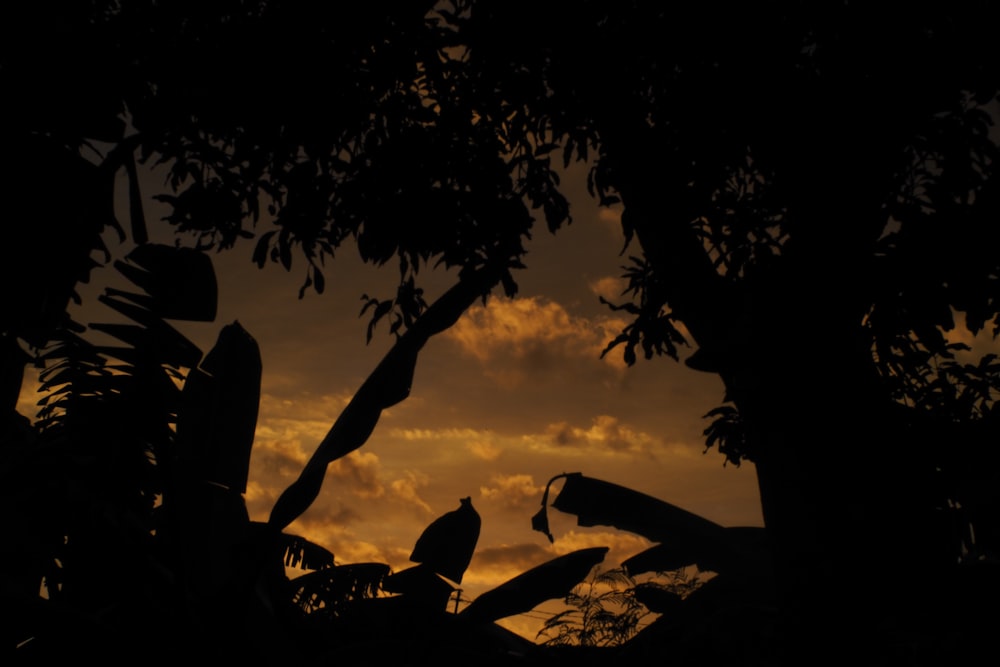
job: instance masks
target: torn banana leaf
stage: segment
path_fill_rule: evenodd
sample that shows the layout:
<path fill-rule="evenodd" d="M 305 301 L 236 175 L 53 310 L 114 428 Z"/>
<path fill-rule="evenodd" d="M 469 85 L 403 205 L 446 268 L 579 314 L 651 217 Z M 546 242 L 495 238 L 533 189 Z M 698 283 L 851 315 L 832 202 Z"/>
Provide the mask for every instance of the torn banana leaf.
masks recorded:
<path fill-rule="evenodd" d="M 542 509 L 532 520 L 533 528 L 547 534 L 551 540 L 545 508 L 550 485 L 561 477 L 567 480 L 551 507 L 576 516 L 580 526 L 609 526 L 641 535 L 659 544 L 631 558 L 623 564 L 631 574 L 653 571 L 667 571 L 690 565 L 721 573 L 727 571 L 744 571 L 767 565 L 767 552 L 763 537 L 763 528 L 727 528 L 669 503 L 622 486 L 576 473 L 555 476 L 546 488 Z"/>
<path fill-rule="evenodd" d="M 699 516 L 666 502 L 628 488 L 577 473 L 568 473 L 551 478 L 546 488 L 541 512 L 532 520 L 533 528 L 538 530 L 544 525 L 547 536 L 547 518 L 544 513 L 549 489 L 552 483 L 561 478 L 565 478 L 566 482 L 552 506 L 560 511 L 576 515 L 580 526 L 609 526 L 641 535 L 655 542 L 662 542 L 671 539 L 691 537 L 714 540 L 722 539 L 723 527 Z"/>

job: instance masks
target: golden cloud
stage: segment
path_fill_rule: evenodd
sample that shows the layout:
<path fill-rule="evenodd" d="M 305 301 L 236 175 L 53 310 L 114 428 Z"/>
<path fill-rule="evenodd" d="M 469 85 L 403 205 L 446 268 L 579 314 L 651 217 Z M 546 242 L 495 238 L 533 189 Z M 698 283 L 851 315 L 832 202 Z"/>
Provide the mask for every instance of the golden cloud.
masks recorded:
<path fill-rule="evenodd" d="M 483 437 L 483 432 L 475 429 L 467 428 L 423 429 L 407 429 L 393 428 L 388 431 L 389 435 L 411 441 L 419 441 L 430 440 L 434 441 L 453 440 L 467 440 L 481 438 Z"/>
<path fill-rule="evenodd" d="M 347 490 L 361 498 L 367 499 L 381 497 L 384 493 L 384 488 L 379 479 L 380 460 L 375 453 L 354 451 L 345 456 L 332 462 L 328 468 L 327 474 L 336 478 L 346 485 Z"/>
<path fill-rule="evenodd" d="M 445 337 L 457 343 L 465 353 L 477 359 L 486 366 L 485 372 L 506 387 L 513 387 L 520 384 L 532 373 L 561 366 L 565 360 L 583 358 L 599 362 L 601 353 L 609 340 L 618 334 L 625 324 L 624 320 L 612 317 L 595 319 L 570 315 L 561 304 L 538 297 L 511 299 L 495 298 L 486 305 L 470 308 L 457 323 L 444 333 Z M 623 362 L 614 360 L 612 355 L 604 360 L 609 366 L 623 369 Z M 513 360 L 514 364 L 492 364 L 498 357 Z"/>
<path fill-rule="evenodd" d="M 390 485 L 393 494 L 397 499 L 402 500 L 405 504 L 414 506 L 429 514 L 433 511 L 430 506 L 419 496 L 418 489 L 426 486 L 429 482 L 429 477 L 424 473 L 417 471 L 407 470 L 404 477 L 393 480 Z"/>
<path fill-rule="evenodd" d="M 487 587 L 494 587 L 542 563 L 555 557 L 552 552 L 539 544 L 522 543 L 518 544 L 487 547 L 476 551 L 463 580 L 463 584 Z"/>
<path fill-rule="evenodd" d="M 514 474 L 512 475 L 493 475 L 492 480 L 492 486 L 486 487 L 480 487 L 480 494 L 484 499 L 498 503 L 506 509 L 522 511 L 537 504 L 544 490 L 544 486 L 538 486 L 531 475 L 523 474 Z"/>
<path fill-rule="evenodd" d="M 624 453 L 651 456 L 654 448 L 662 443 L 659 439 L 623 423 L 617 418 L 610 415 L 600 415 L 594 417 L 589 427 L 574 426 L 566 422 L 557 422 L 548 425 L 543 434 L 522 436 L 522 440 L 530 447 L 537 450 L 560 451 L 567 454 L 574 450 L 591 455 L 596 452 L 607 455 L 612 455 Z"/>
<path fill-rule="evenodd" d="M 474 440 L 476 441 L 467 442 L 465 446 L 475 457 L 487 461 L 495 461 L 502 454 L 502 449 L 490 441 L 486 440 Z"/>
<path fill-rule="evenodd" d="M 623 292 L 626 288 L 628 283 L 625 278 L 613 276 L 606 276 L 588 283 L 588 287 L 593 294 L 615 303 L 623 299 Z"/>
<path fill-rule="evenodd" d="M 352 393 L 344 392 L 317 394 L 307 391 L 300 391 L 285 393 L 280 392 L 284 385 L 292 383 L 292 379 L 278 378 L 266 373 L 263 379 L 264 385 L 260 400 L 260 413 L 268 417 L 304 421 L 319 421 L 327 430 L 353 397 Z M 299 378 L 294 383 L 301 384 L 303 379 Z M 275 383 L 279 386 L 272 387 Z"/>
<path fill-rule="evenodd" d="M 498 443 L 499 437 L 490 430 L 480 430 L 467 428 L 423 429 L 391 428 L 386 433 L 387 437 L 400 439 L 410 442 L 431 442 L 454 443 L 462 446 L 476 458 L 486 461 L 494 461 L 499 458 L 503 450 Z"/>
<path fill-rule="evenodd" d="M 652 542 L 638 535 L 621 532 L 593 531 L 579 532 L 572 530 L 556 538 L 552 548 L 560 555 L 587 548 L 602 546 L 609 547 L 609 552 L 600 568 L 605 569 L 616 568 L 624 560 L 652 546 Z"/>

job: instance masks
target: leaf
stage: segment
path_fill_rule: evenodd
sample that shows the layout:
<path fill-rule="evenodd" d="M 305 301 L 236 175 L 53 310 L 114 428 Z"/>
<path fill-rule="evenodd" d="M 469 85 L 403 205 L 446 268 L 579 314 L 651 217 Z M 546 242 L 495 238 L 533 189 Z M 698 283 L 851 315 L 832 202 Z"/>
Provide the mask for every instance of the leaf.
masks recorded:
<path fill-rule="evenodd" d="M 147 346 L 147 352 L 154 354 L 158 361 L 178 367 L 196 367 L 202 356 L 201 351 L 183 335 L 153 313 L 129 303 L 124 302 L 101 294 L 99 301 L 143 326 L 146 333 L 143 345 Z M 127 334 L 121 325 L 113 325 L 91 324 L 90 327 L 99 330 L 105 329 L 115 331 L 115 335 L 128 335 L 134 340 L 135 330 Z"/>
<path fill-rule="evenodd" d="M 275 231 L 269 231 L 262 235 L 255 247 L 252 260 L 259 268 L 264 268 L 263 267 L 267 260 L 270 240 L 276 233 Z"/>
<path fill-rule="evenodd" d="M 204 359 L 200 368 L 190 372 L 182 393 L 182 402 L 177 421 L 178 448 L 187 473 L 196 479 L 204 479 L 242 493 L 246 492 L 250 458 L 258 416 L 262 363 L 259 348 L 255 340 L 237 321 L 221 330 L 216 344 Z"/>
<path fill-rule="evenodd" d="M 572 552 L 546 562 L 481 595 L 459 614 L 475 622 L 488 623 L 517 614 L 529 611 L 541 603 L 551 599 L 565 598 L 589 573 L 595 565 L 603 561 L 609 547 L 593 547 Z"/>
<path fill-rule="evenodd" d="M 463 575 L 471 560 L 480 533 L 481 519 L 471 503 L 471 497 L 461 498 L 459 508 L 443 515 L 432 522 L 419 537 L 410 556 L 411 561 L 429 566 L 436 572 L 457 583 L 461 583 Z"/>
<path fill-rule="evenodd" d="M 393 574 L 385 578 L 383 582 L 383 588 L 387 591 L 401 594 L 410 598 L 421 606 L 430 609 L 443 611 L 447 604 L 448 600 L 455 588 L 433 571 L 431 567 L 421 564 Z"/>
<path fill-rule="evenodd" d="M 756 527 L 723 528 L 724 537 L 723 541 L 713 540 L 683 539 L 679 536 L 656 545 L 631 557 L 622 563 L 623 568 L 632 576 L 647 572 L 662 572 L 675 570 L 695 564 L 701 571 L 710 571 L 722 574 L 733 573 L 745 573 L 758 568 L 765 568 L 768 555 L 764 529 Z"/>
<path fill-rule="evenodd" d="M 331 565 L 310 573 L 297 577 L 290 582 L 294 592 L 292 601 L 307 611 L 311 611 L 322 608 L 336 615 L 349 603 L 363 599 L 376 597 L 390 571 L 389 566 L 381 563 L 357 563 L 338 566 L 332 566 L 332 554 Z"/>
<path fill-rule="evenodd" d="M 312 570 L 321 570 L 334 567 L 334 554 L 327 549 L 300 536 L 281 533 L 279 538 L 283 551 L 283 561 L 286 566 L 297 567 Z"/>
<path fill-rule="evenodd" d="M 321 270 L 314 266 L 313 269 L 313 275 L 315 291 L 319 294 L 323 294 L 325 287 L 325 278 Z"/>
<path fill-rule="evenodd" d="M 127 262 L 115 262 L 116 268 L 149 295 L 152 301 L 151 308 L 162 318 L 195 321 L 212 321 L 216 318 L 218 286 L 211 258 L 203 252 L 189 248 L 183 248 L 154 244 L 146 244 L 135 249 L 126 258 Z"/>
<path fill-rule="evenodd" d="M 409 395 L 418 354 L 429 338 L 453 325 L 472 303 L 486 296 L 500 279 L 498 270 L 485 268 L 464 273 L 459 282 L 438 298 L 396 342 L 355 394 L 310 458 L 298 479 L 284 491 L 272 509 L 268 524 L 283 529 L 309 507 L 321 489 L 327 465 L 363 445 L 374 429 L 383 410 L 403 400 Z"/>

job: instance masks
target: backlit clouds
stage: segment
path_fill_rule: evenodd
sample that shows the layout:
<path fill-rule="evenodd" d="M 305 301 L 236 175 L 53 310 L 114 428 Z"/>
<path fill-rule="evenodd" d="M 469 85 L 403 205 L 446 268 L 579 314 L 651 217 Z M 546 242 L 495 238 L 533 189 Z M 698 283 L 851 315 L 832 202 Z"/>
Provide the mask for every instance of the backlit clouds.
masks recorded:
<path fill-rule="evenodd" d="M 494 461 L 500 456 L 502 449 L 498 446 L 489 440 L 473 440 L 465 444 L 466 449 L 472 453 L 477 458 L 487 461 Z"/>
<path fill-rule="evenodd" d="M 525 474 L 513 474 L 511 475 L 493 475 L 490 486 L 480 486 L 480 494 L 485 500 L 496 503 L 507 509 L 521 511 L 527 511 L 537 505 L 545 487 L 536 485 L 532 476 Z"/>
<path fill-rule="evenodd" d="M 623 300 L 623 292 L 627 286 L 627 282 L 625 278 L 614 276 L 606 276 L 587 283 L 590 290 L 594 295 L 603 298 L 613 303 L 617 303 Z"/>
<path fill-rule="evenodd" d="M 453 428 L 435 429 L 413 428 L 389 428 L 386 433 L 386 437 L 410 442 L 433 443 L 437 452 L 459 452 L 463 450 L 468 452 L 476 459 L 489 462 L 497 460 L 500 456 L 503 450 L 500 444 L 501 437 L 489 430 L 480 430 L 469 428 Z"/>
<path fill-rule="evenodd" d="M 602 546 L 609 547 L 609 553 L 602 565 L 602 569 L 611 569 L 619 566 L 622 561 L 652 546 L 652 542 L 638 535 L 630 533 L 621 533 L 606 531 L 593 531 L 579 532 L 572 530 L 556 538 L 553 547 L 557 555 L 561 555 L 582 549 Z"/>
<path fill-rule="evenodd" d="M 563 367 L 568 359 L 577 364 L 581 358 L 598 362 L 605 346 L 624 326 L 624 320 L 612 317 L 593 319 L 571 315 L 560 303 L 537 297 L 512 299 L 494 298 L 485 306 L 474 306 L 444 335 L 459 344 L 465 353 L 474 357 L 486 366 L 485 372 L 506 387 L 522 384 L 529 375 Z M 617 367 L 621 364 L 609 356 L 603 364 Z M 516 363 L 504 363 L 497 360 L 509 360 Z"/>
<path fill-rule="evenodd" d="M 648 450 L 654 439 L 649 435 L 635 430 L 610 415 L 598 415 L 594 419 L 589 428 L 579 428 L 562 422 L 550 425 L 546 432 L 555 444 L 562 446 L 581 447 L 607 447 L 619 452 L 626 451 L 636 452 Z"/>
<path fill-rule="evenodd" d="M 555 557 L 549 549 L 537 543 L 521 543 L 509 545 L 505 544 L 477 549 L 463 580 L 464 585 L 480 585 L 486 587 L 494 587 L 530 569 Z"/>
<path fill-rule="evenodd" d="M 431 507 L 418 495 L 418 489 L 427 486 L 429 482 L 429 477 L 424 473 L 417 471 L 407 470 L 402 478 L 395 479 L 390 483 L 390 487 L 395 497 L 401 500 L 405 503 L 416 507 L 428 514 L 432 512 Z"/>
<path fill-rule="evenodd" d="M 457 428 L 429 429 L 413 428 L 409 429 L 401 428 L 395 428 L 388 431 L 391 436 L 401 438 L 408 441 L 447 441 L 466 440 L 480 438 L 483 436 L 483 432 L 468 428 Z"/>
<path fill-rule="evenodd" d="M 556 457 L 576 458 L 582 454 L 606 457 L 647 457 L 667 448 L 662 439 L 640 430 L 612 415 L 603 414 L 591 418 L 589 423 L 553 422 L 534 432 L 503 433 L 489 429 L 480 430 L 471 428 L 421 429 L 392 428 L 388 430 L 385 437 L 409 442 L 418 441 L 440 445 L 437 456 L 444 457 L 441 452 L 466 451 L 476 459 L 494 463 L 506 452 L 523 452 L 527 450 L 546 453 Z"/>
<path fill-rule="evenodd" d="M 622 453 L 651 455 L 654 447 L 661 442 L 649 434 L 637 430 L 610 415 L 599 415 L 586 427 L 560 422 L 550 424 L 541 435 L 524 436 L 524 440 L 536 449 L 585 450 L 589 453 L 600 453 L 604 455 L 612 455 Z"/>
<path fill-rule="evenodd" d="M 330 464 L 327 471 L 327 477 L 336 479 L 341 483 L 346 483 L 347 488 L 358 497 L 366 499 L 381 497 L 384 493 L 384 488 L 379 478 L 379 472 L 380 464 L 378 456 L 369 452 L 354 451 Z"/>

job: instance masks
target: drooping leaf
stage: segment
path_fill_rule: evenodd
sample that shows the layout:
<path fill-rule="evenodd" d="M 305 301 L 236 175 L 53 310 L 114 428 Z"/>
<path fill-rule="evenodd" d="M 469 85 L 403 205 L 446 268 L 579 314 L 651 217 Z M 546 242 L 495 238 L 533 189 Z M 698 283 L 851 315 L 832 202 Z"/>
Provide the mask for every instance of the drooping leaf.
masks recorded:
<path fill-rule="evenodd" d="M 546 562 L 521 574 L 476 598 L 460 615 L 476 622 L 488 623 L 513 615 L 529 611 L 539 604 L 548 600 L 566 597 L 576 585 L 584 579 L 594 566 L 603 561 L 609 547 L 593 547 L 572 552 Z"/>
<path fill-rule="evenodd" d="M 571 473 L 553 478 L 550 483 L 564 476 L 566 481 L 560 493 L 551 506 L 564 512 L 576 515 L 580 526 L 611 526 L 641 535 L 656 542 L 692 537 L 717 542 L 724 541 L 722 526 L 666 502 L 627 488 L 598 479 L 586 477 L 579 473 Z"/>
<path fill-rule="evenodd" d="M 308 462 L 297 480 L 284 491 L 272 509 L 268 523 L 282 530 L 310 506 L 321 488 L 328 464 L 363 445 L 375 427 L 383 410 L 403 400 L 409 395 L 418 354 L 429 338 L 453 325 L 467 308 L 478 299 L 485 297 L 499 280 L 499 270 L 488 267 L 475 271 L 467 272 L 460 281 L 434 302 L 398 340 L 362 385 L 333 425 Z"/>

